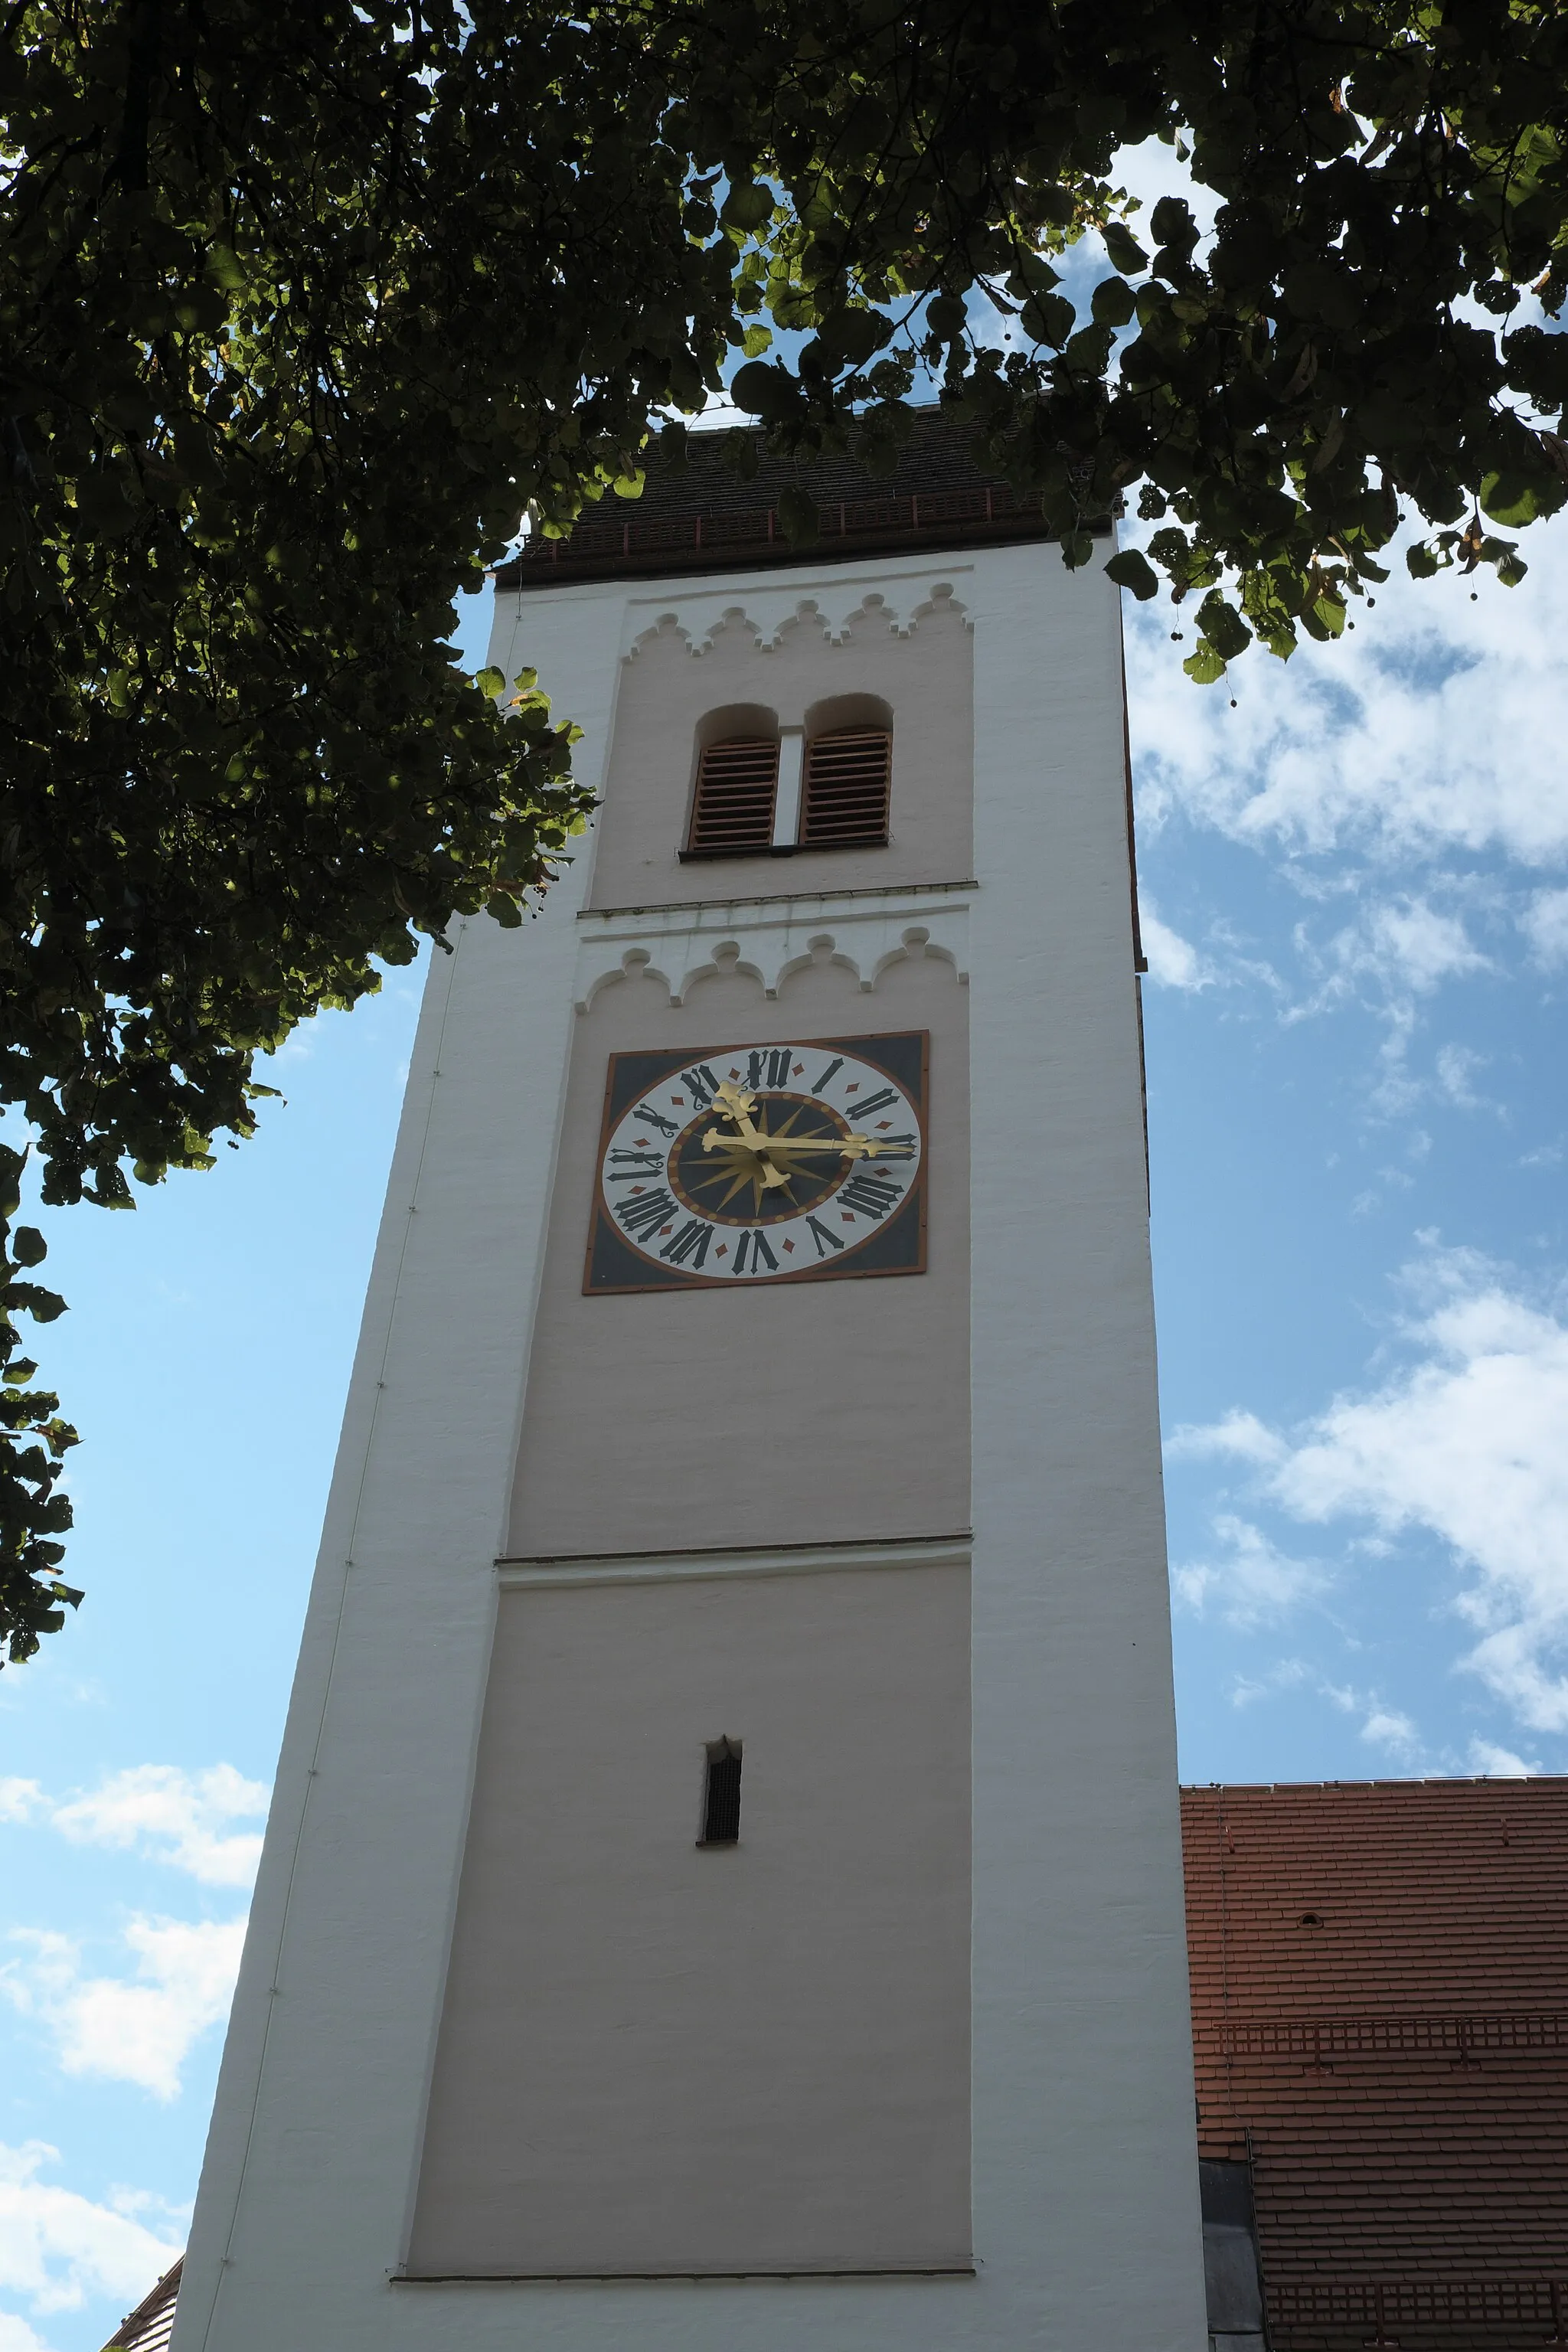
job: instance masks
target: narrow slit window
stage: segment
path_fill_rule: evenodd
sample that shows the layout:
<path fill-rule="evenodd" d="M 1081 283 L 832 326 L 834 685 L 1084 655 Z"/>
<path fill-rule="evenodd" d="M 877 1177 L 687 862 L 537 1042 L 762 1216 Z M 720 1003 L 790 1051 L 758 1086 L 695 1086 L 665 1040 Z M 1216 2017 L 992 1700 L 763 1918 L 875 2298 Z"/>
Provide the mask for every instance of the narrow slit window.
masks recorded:
<path fill-rule="evenodd" d="M 701 857 L 768 851 L 773 836 L 780 747 L 775 740 L 758 737 L 737 737 L 709 745 L 701 753 L 687 856 Z"/>
<path fill-rule="evenodd" d="M 701 1846 L 731 1845 L 739 1841 L 742 1763 L 741 1743 L 725 1738 L 710 1744 L 707 1750 Z"/>
<path fill-rule="evenodd" d="M 800 838 L 802 845 L 880 845 L 888 842 L 891 739 L 885 730 L 846 728 L 815 737 L 807 747 Z"/>

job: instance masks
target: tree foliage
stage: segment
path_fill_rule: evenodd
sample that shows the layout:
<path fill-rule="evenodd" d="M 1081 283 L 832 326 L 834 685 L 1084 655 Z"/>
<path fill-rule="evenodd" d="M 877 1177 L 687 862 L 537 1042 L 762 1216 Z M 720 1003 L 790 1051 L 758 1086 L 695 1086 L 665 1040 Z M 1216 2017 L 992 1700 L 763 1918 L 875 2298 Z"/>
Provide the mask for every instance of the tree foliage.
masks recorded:
<path fill-rule="evenodd" d="M 1127 497 L 1158 529 L 1109 567 L 1135 594 L 1197 598 L 1193 677 L 1211 680 L 1257 636 L 1274 652 L 1339 633 L 1404 517 L 1422 529 L 1409 564 L 1523 572 L 1510 532 L 1568 497 L 1568 341 L 1554 327 L 1568 285 L 1568 15 L 1552 0 L 627 0 L 566 12 L 538 0 L 15 0 L 1 48 L 0 434 L 5 440 L 0 1094 L 52 1200 L 130 1205 L 132 1190 L 253 1130 L 256 1058 L 321 1004 L 349 1004 L 463 910 L 516 922 L 585 812 L 568 743 L 531 677 L 467 679 L 449 654 L 453 597 L 500 553 L 525 508 L 551 533 L 603 494 L 637 495 L 651 421 L 700 408 L 738 358 L 737 392 L 786 451 L 848 446 L 888 462 L 922 385 L 956 404 L 989 458 L 1039 499 L 1069 563 L 1089 560 L 1090 522 Z M 75 1436 L 33 1379 L 13 1318 L 60 1308 L 24 1276 L 43 1243 L 19 1228 L 0 1270 L 0 1639 L 20 1658 L 60 1619 L 61 1456 Z M 1121 150 L 1164 140 L 1219 206 L 1212 241 L 1177 193 L 1141 219 L 1115 182 Z M 1064 256 L 1092 234 L 1106 267 L 1080 310 L 1062 292 Z M 21 1149 L 5 1158 L 0 1213 L 16 1214 Z"/>

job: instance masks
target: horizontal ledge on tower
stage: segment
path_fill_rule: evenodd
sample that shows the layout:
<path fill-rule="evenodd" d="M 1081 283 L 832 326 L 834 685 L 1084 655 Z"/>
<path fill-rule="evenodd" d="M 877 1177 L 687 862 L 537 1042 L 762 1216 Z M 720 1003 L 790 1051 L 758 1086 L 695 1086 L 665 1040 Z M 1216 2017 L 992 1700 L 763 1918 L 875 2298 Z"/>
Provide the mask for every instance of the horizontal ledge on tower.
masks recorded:
<path fill-rule="evenodd" d="M 942 2264 L 864 2265 L 848 2268 L 805 2267 L 789 2270 L 745 2270 L 574 2271 L 421 2273 L 400 2271 L 388 2273 L 388 2284 L 395 2286 L 504 2285 L 531 2284 L 681 2284 L 812 2281 L 816 2280 L 942 2279 L 973 2278 L 979 2269 L 973 2258 L 966 2263 Z"/>
<path fill-rule="evenodd" d="M 580 923 L 668 914 L 681 916 L 705 911 L 736 909 L 743 908 L 834 901 L 894 898 L 961 891 L 974 892 L 982 887 L 974 877 L 949 881 L 920 881 L 700 899 L 666 900 L 639 905 L 579 909 L 574 919 Z"/>
<path fill-rule="evenodd" d="M 705 1548 L 681 1547 L 656 1552 L 500 1558 L 495 1563 L 500 1583 L 509 1590 L 584 1584 L 702 1580 L 926 1566 L 968 1565 L 973 1538 L 967 1530 L 948 1535 L 906 1537 L 877 1542 L 848 1539 L 790 1545 Z"/>

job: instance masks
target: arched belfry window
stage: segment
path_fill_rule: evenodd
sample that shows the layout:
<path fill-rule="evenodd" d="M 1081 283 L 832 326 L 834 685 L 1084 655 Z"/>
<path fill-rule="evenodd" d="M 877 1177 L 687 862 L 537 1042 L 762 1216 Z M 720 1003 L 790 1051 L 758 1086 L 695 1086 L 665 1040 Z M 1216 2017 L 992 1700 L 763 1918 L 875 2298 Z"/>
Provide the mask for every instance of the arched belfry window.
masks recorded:
<path fill-rule="evenodd" d="M 778 737 L 752 730 L 727 734 L 704 745 L 700 754 L 687 855 L 693 857 L 766 853 L 773 844 L 779 762 Z"/>
<path fill-rule="evenodd" d="M 889 842 L 893 713 L 873 696 L 847 695 L 830 699 L 781 726 L 774 711 L 740 704 L 710 712 L 699 730 L 695 785 L 683 860 L 766 855 L 787 856 L 802 849 L 861 848 Z"/>
<path fill-rule="evenodd" d="M 707 1745 L 701 1837 L 698 1842 L 704 1846 L 732 1845 L 739 1841 L 742 1768 L 742 1747 L 739 1741 L 726 1737 Z"/>
<path fill-rule="evenodd" d="M 851 726 L 816 734 L 807 742 L 799 841 L 802 846 L 879 845 L 888 840 L 891 768 L 891 734 L 885 728 Z"/>

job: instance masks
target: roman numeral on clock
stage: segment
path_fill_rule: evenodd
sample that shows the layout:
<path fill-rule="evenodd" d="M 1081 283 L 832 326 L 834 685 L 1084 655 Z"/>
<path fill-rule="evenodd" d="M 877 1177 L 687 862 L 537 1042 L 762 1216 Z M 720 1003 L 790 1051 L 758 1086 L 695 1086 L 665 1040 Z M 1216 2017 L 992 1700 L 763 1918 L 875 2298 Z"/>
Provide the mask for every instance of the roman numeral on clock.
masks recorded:
<path fill-rule="evenodd" d="M 703 1064 L 681 1072 L 681 1081 L 690 1095 L 699 1111 L 706 1111 L 710 1108 L 721 1082 L 709 1066 Z"/>
<path fill-rule="evenodd" d="M 668 1190 L 662 1187 L 641 1196 L 624 1200 L 616 1204 L 616 1214 L 626 1231 L 645 1240 L 665 1222 L 679 1213 L 679 1204 Z"/>
<path fill-rule="evenodd" d="M 608 1154 L 612 1162 L 621 1164 L 611 1168 L 608 1181 L 626 1181 L 639 1176 L 662 1174 L 664 1168 L 663 1155 L 656 1150 L 645 1150 L 615 1149 Z"/>
<path fill-rule="evenodd" d="M 639 1105 L 632 1114 L 635 1118 L 655 1128 L 669 1139 L 674 1139 L 679 1131 L 677 1124 L 647 1105 Z"/>
<path fill-rule="evenodd" d="M 836 1198 L 847 1209 L 875 1217 L 882 1216 L 903 1196 L 901 1188 L 888 1178 L 878 1176 L 865 1171 L 858 1171 L 843 1184 Z"/>
<path fill-rule="evenodd" d="M 764 1265 L 770 1272 L 777 1270 L 778 1261 L 763 1231 L 759 1229 L 745 1229 L 739 1234 L 731 1273 L 739 1276 L 750 1270 L 754 1276 Z"/>
<path fill-rule="evenodd" d="M 659 1253 L 661 1258 L 675 1265 L 681 1265 L 689 1260 L 694 1268 L 701 1268 L 715 1228 L 698 1219 L 690 1219 Z"/>
<path fill-rule="evenodd" d="M 747 1085 L 753 1091 L 761 1087 L 781 1088 L 788 1083 L 794 1049 L 785 1047 L 777 1049 L 759 1049 L 749 1053 Z"/>
<path fill-rule="evenodd" d="M 884 1088 L 865 1101 L 854 1105 L 850 1114 L 856 1121 L 860 1121 L 879 1109 L 893 1105 L 902 1105 L 903 1097 L 891 1088 Z"/>

